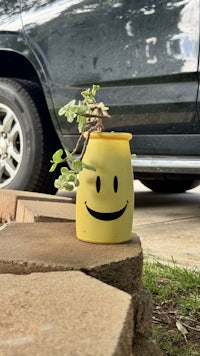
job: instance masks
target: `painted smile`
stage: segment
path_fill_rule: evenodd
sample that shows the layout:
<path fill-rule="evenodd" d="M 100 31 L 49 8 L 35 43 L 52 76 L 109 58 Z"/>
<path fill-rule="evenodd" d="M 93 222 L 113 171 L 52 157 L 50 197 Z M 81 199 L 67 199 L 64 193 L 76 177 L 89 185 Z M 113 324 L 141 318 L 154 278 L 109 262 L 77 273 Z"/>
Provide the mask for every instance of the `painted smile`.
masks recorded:
<path fill-rule="evenodd" d="M 109 221 L 117 219 L 121 216 L 122 216 L 126 209 L 128 204 L 128 202 L 127 200 L 126 204 L 121 210 L 113 212 L 108 213 L 98 212 L 93 210 L 88 207 L 87 202 L 85 202 L 86 207 L 90 215 L 95 218 L 101 220 L 105 221 Z"/>

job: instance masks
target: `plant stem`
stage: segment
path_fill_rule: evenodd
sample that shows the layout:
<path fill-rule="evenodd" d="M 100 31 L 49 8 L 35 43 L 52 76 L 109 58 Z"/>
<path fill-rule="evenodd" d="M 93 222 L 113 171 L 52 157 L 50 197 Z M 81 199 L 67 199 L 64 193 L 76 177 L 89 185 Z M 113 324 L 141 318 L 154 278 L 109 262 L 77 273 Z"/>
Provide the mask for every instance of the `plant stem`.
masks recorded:
<path fill-rule="evenodd" d="M 75 147 L 72 152 L 72 155 L 74 155 L 77 151 L 79 147 L 81 141 L 83 137 L 83 133 L 80 135 Z"/>

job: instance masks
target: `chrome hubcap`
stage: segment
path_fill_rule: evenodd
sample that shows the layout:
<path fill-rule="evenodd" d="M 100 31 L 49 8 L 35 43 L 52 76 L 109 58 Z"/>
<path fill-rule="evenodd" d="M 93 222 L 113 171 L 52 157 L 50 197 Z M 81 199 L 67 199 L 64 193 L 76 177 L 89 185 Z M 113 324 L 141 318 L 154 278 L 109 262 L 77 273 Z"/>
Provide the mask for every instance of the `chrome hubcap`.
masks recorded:
<path fill-rule="evenodd" d="M 19 169 L 20 165 L 22 161 L 23 151 L 23 136 L 21 127 L 17 118 L 15 114 L 9 107 L 5 105 L 0 103 L 0 188 L 4 188 L 13 181 Z"/>

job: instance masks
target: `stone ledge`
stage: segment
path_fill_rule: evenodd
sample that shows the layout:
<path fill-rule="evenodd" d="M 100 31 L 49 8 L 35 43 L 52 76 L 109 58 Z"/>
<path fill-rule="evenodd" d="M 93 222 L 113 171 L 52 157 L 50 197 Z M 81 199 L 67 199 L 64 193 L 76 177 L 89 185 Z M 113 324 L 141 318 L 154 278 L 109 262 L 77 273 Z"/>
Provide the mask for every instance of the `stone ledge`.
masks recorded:
<path fill-rule="evenodd" d="M 9 223 L 4 229 L 0 229 L 0 274 L 12 273 L 15 274 L 27 274 L 35 272 L 64 271 L 81 271 L 109 285 L 131 294 L 134 313 L 134 326 L 131 333 L 135 330 L 136 336 L 134 339 L 134 355 L 140 355 L 137 350 L 143 350 L 150 342 L 149 336 L 151 335 L 151 314 L 152 310 L 151 299 L 151 295 L 143 289 L 141 282 L 143 262 L 143 257 L 141 245 L 139 237 L 135 234 L 132 235 L 132 240 L 128 243 L 116 245 L 103 245 L 91 244 L 80 241 L 75 237 L 75 224 L 69 221 L 75 219 L 75 205 L 71 204 L 72 200 L 65 198 L 56 197 L 43 194 L 25 192 L 9 191 L 4 191 L 0 196 L 0 205 L 2 201 L 2 196 L 10 198 L 11 205 L 9 207 L 9 199 L 6 199 L 6 205 L 0 207 L 0 212 L 4 218 L 4 221 L 9 221 L 7 212 L 11 212 L 10 216 L 19 223 Z M 115 355 L 124 356 L 124 352 Z M 3 213 L 5 206 L 7 206 L 7 210 Z M 30 224 L 30 222 L 38 222 L 35 224 Z M 142 335 L 142 340 L 140 346 L 140 339 Z"/>
<path fill-rule="evenodd" d="M 141 284 L 142 269 L 143 263 L 143 256 L 139 238 L 134 233 L 131 241 L 124 244 L 106 245 L 92 244 L 80 241 L 75 236 L 75 223 L 43 223 L 39 222 L 32 224 L 9 223 L 4 229 L 0 231 L 0 273 L 22 273 L 43 272 L 59 270 L 80 270 L 108 284 L 132 294 L 135 290 L 137 291 Z"/>
<path fill-rule="evenodd" d="M 134 313 L 135 329 L 135 333 L 144 337 L 147 338 L 151 337 L 152 331 L 152 318 L 153 308 L 152 297 L 151 293 L 147 290 L 145 289 L 143 285 L 142 284 L 139 290 L 135 295 L 135 293 L 133 294 L 134 306 Z"/>
<path fill-rule="evenodd" d="M 23 201 L 27 200 L 32 201 L 37 201 L 41 203 L 45 201 L 51 203 L 49 204 L 56 203 L 72 203 L 73 201 L 72 199 L 56 196 L 46 194 L 29 192 L 23 191 L 11 190 L 7 190 L 1 189 L 0 192 L 0 219 L 3 223 L 11 221 L 14 221 L 16 216 L 17 208 L 18 201 Z"/>
<path fill-rule="evenodd" d="M 131 242 L 122 244 L 106 245 L 92 244 L 80 241 L 75 236 L 75 223 L 42 223 L 38 222 L 33 224 L 27 223 L 9 223 L 0 233 L 0 273 L 25 274 L 36 272 L 65 271 L 81 271 L 107 284 L 129 293 L 133 296 L 133 304 L 136 311 L 135 316 L 135 328 L 145 336 L 151 332 L 151 322 L 148 324 L 144 316 L 147 311 L 144 307 L 142 300 L 143 296 L 141 286 L 141 281 L 143 261 L 143 256 L 140 241 L 137 235 L 133 234 Z"/>
<path fill-rule="evenodd" d="M 46 222 L 60 222 L 75 221 L 75 205 L 70 203 L 67 201 L 61 202 L 53 200 L 48 201 L 32 200 L 25 200 L 19 199 L 17 204 L 15 221 L 18 223 L 23 223 Z"/>
<path fill-rule="evenodd" d="M 79 272 L 52 272 L 43 274 L 38 273 L 24 276 L 0 275 L 1 292 L 0 299 L 1 326 L 0 331 L 0 354 L 9 356 L 18 355 L 56 355 L 65 355 L 128 356 L 132 355 L 133 321 L 133 310 L 131 296 L 126 293 L 116 289 Z"/>

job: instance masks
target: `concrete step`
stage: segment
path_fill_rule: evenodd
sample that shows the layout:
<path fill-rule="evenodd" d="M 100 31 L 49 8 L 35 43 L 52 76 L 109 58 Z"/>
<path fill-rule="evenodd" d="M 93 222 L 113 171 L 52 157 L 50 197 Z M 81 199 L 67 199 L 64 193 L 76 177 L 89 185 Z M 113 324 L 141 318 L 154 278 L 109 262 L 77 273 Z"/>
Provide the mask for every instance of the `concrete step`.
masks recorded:
<path fill-rule="evenodd" d="M 39 193 L 35 193 L 23 191 L 11 190 L 0 190 L 0 219 L 2 223 L 16 220 L 16 215 L 19 222 L 28 222 L 46 220 L 60 219 L 61 220 L 65 219 L 65 213 L 69 214 L 69 220 L 74 220 L 75 216 L 75 206 L 72 199 L 64 197 L 45 194 Z M 59 203 L 64 204 L 59 207 Z M 60 208 L 60 216 L 58 213 Z M 66 222 L 68 219 L 66 216 Z M 61 210 L 64 209 L 64 212 Z M 63 206 L 66 205 L 66 207 Z"/>
<path fill-rule="evenodd" d="M 76 238 L 75 229 L 75 223 L 44 222 L 32 223 L 13 223 L 8 224 L 4 229 L 0 231 L 0 273 L 10 273 L 19 274 L 38 272 L 44 272 L 62 270 L 76 270 L 85 271 L 90 275 L 129 293 L 137 291 L 141 283 L 143 260 L 142 250 L 138 236 L 133 234 L 132 239 L 126 244 L 102 245 L 83 242 Z"/>
<path fill-rule="evenodd" d="M 23 356 L 27 355 L 48 356 L 74 355 L 95 356 L 130 356 L 132 352 L 133 324 L 133 314 L 132 299 L 130 295 L 103 283 L 80 272 L 68 271 L 70 272 L 59 272 L 31 274 L 26 276 L 0 275 L 1 292 L 0 297 L 0 313 L 1 317 L 0 338 L 0 354 L 10 356 L 18 355 Z"/>
<path fill-rule="evenodd" d="M 75 206 L 69 198 L 57 197 L 42 194 L 14 191 L 4 191 L 0 190 L 0 212 L 3 222 L 8 222 L 0 227 L 0 282 L 6 294 L 6 283 L 8 287 L 7 304 L 0 298 L 0 304 L 5 311 L 2 325 L 5 325 L 5 333 L 0 327 L 0 353 L 11 355 L 70 355 L 115 355 L 119 356 L 130 355 L 145 355 L 144 349 L 148 343 L 148 355 L 161 356 L 155 344 L 150 342 L 152 309 L 151 295 L 142 286 L 143 253 L 139 237 L 132 233 L 132 239 L 128 243 L 112 245 L 103 245 L 86 243 L 76 239 L 75 226 Z M 80 303 L 79 294 L 82 295 L 83 283 L 85 298 L 81 302 L 88 306 L 79 310 L 82 318 L 86 313 L 86 318 L 81 319 L 82 325 L 77 326 L 78 341 L 74 339 L 74 320 L 80 320 L 76 313 L 76 299 Z M 45 305 L 47 299 L 47 313 L 50 321 L 44 321 L 44 326 L 39 324 L 39 314 L 44 315 L 43 307 L 38 315 L 39 304 Z M 109 310 L 110 300 L 113 307 L 109 323 L 106 316 L 104 321 L 104 305 L 99 304 L 98 294 Z M 122 304 L 123 314 L 116 313 L 116 321 L 112 315 L 113 310 L 121 309 L 121 303 L 118 297 L 120 290 L 126 297 Z M 19 324 L 21 310 L 27 314 L 27 319 L 20 329 Z M 65 289 L 69 287 L 72 294 L 68 307 L 63 301 L 68 293 Z M 110 337 L 104 338 L 111 330 L 116 331 L 112 344 Z M 91 312 L 91 325 L 87 326 L 87 315 Z M 31 298 L 28 302 L 25 294 L 33 296 L 33 303 L 31 309 Z M 55 318 L 55 341 L 51 320 Z M 92 335 L 92 323 L 95 331 L 98 323 L 100 328 Z M 94 288 L 102 289 L 102 293 L 95 294 Z M 105 291 L 105 287 L 112 288 L 111 295 Z M 130 338 L 134 344 L 133 350 L 130 350 Z M 33 322 L 29 321 L 28 313 L 33 316 Z M 70 280 L 75 284 L 77 288 L 71 287 Z M 91 285 L 91 280 L 96 282 L 95 288 Z M 13 313 L 13 301 L 17 312 Z M 40 297 L 37 304 L 35 294 Z M 91 311 L 88 301 L 92 301 Z M 12 319 L 13 326 L 6 314 Z M 60 311 L 54 315 L 54 309 Z M 15 299 L 15 289 L 18 293 Z M 97 344 L 94 347 L 94 338 Z M 94 309 L 96 304 L 97 314 Z M 124 349 L 125 342 L 128 346 Z M 82 328 L 84 337 L 82 338 Z"/>
<path fill-rule="evenodd" d="M 75 221 L 75 205 L 70 203 L 67 201 L 55 201 L 50 200 L 50 201 L 30 200 L 18 199 L 16 211 L 15 221 L 19 223 L 24 222 L 24 223 L 43 222 L 58 222 Z"/>
<path fill-rule="evenodd" d="M 29 223 L 13 223 L 6 224 L 4 229 L 0 231 L 0 274 L 27 274 L 37 272 L 66 271 L 81 271 L 107 284 L 124 291 L 133 296 L 133 304 L 135 311 L 135 330 L 145 336 L 149 336 L 151 332 L 151 296 L 145 297 L 141 285 L 141 281 L 143 262 L 143 257 L 142 250 L 138 236 L 133 234 L 131 240 L 125 244 L 103 245 L 86 243 L 77 239 L 75 235 L 75 223 L 41 222 L 31 224 Z"/>

